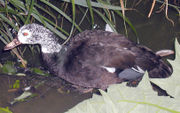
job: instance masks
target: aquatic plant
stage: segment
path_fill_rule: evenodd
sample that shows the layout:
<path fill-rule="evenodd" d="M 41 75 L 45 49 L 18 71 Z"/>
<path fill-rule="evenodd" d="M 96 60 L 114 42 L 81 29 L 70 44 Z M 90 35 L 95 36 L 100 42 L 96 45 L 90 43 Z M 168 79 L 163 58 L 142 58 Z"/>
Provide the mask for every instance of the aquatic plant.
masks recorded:
<path fill-rule="evenodd" d="M 122 10 L 120 6 L 116 6 L 107 1 L 97 0 L 97 2 L 94 2 L 90 0 L 63 0 L 60 2 L 55 2 L 47 0 L 38 0 L 40 1 L 32 0 L 7 0 L 9 1 L 0 0 L 0 21 L 0 41 L 2 41 L 5 45 L 11 41 L 16 36 L 19 29 L 19 28 L 25 24 L 33 23 L 33 22 L 42 24 L 56 34 L 65 43 L 70 39 L 66 37 L 70 37 L 77 29 L 79 33 L 80 32 L 82 31 L 81 27 L 81 23 L 88 20 L 90 25 L 91 25 L 91 29 L 94 29 L 94 26 L 97 26 L 94 21 L 95 16 L 93 15 L 95 14 L 111 27 L 114 31 L 116 31 L 115 26 L 116 22 L 115 15 L 122 17 L 126 23 L 130 26 L 136 35 L 137 35 L 137 33 L 135 29 L 131 23 L 125 15 L 122 15 L 121 10 Z M 26 61 L 24 61 L 22 57 L 24 52 L 27 48 L 27 47 L 23 48 L 17 48 L 12 51 L 20 59 L 24 66 L 25 68 L 26 66 Z M 81 20 L 79 21 L 75 18 L 77 18 L 77 13 L 79 12 L 83 14 L 83 15 Z M 65 24 L 67 24 L 71 26 L 71 30 L 67 29 L 66 28 Z M 28 45 L 28 49 L 33 52 L 33 47 L 29 46 Z M 124 8 L 123 7 L 123 11 L 128 9 Z M 89 20 L 89 16 L 90 14 L 90 18 Z"/>

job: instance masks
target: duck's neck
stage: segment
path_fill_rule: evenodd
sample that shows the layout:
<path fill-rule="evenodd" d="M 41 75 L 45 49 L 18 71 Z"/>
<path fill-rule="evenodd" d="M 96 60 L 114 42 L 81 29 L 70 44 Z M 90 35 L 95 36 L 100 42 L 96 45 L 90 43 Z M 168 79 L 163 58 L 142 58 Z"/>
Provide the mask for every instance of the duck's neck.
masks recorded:
<path fill-rule="evenodd" d="M 56 53 L 60 52 L 60 51 L 62 47 L 58 42 L 54 41 L 46 41 L 46 43 L 41 44 L 41 51 L 44 53 Z"/>
<path fill-rule="evenodd" d="M 67 49 L 66 46 L 62 46 L 62 48 L 61 45 L 59 45 L 55 47 L 54 49 L 59 46 L 61 48 L 56 48 L 61 50 L 58 51 L 60 52 L 54 52 L 55 50 L 52 52 L 51 50 L 51 52 L 49 51 L 45 53 L 45 52 L 42 53 L 43 59 L 44 60 L 46 65 L 47 65 L 50 72 L 56 75 L 58 75 L 58 73 L 62 74 L 63 77 L 63 70 L 64 62 L 66 62 Z"/>

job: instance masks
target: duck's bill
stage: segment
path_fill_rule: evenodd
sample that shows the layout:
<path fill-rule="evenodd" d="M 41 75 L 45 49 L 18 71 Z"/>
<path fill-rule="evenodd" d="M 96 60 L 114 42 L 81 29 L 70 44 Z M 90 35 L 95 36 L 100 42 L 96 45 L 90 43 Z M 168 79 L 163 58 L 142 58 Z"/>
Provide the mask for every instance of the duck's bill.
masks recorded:
<path fill-rule="evenodd" d="M 173 52 L 175 51 L 166 49 L 164 50 L 160 50 L 156 52 L 156 55 L 158 55 L 162 57 L 169 56 L 169 55 L 173 55 L 175 53 Z"/>
<path fill-rule="evenodd" d="M 4 47 L 4 50 L 8 50 L 12 49 L 21 44 L 21 42 L 18 42 L 20 41 L 16 38 L 11 41 L 13 42 L 11 42 Z"/>

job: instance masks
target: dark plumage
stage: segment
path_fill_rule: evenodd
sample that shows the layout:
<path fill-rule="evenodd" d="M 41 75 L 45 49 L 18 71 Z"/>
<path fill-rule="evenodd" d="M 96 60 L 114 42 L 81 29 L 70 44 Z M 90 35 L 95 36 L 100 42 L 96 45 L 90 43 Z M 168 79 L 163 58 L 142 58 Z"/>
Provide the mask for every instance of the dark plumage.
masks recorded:
<path fill-rule="evenodd" d="M 45 33 L 53 33 L 39 25 L 35 24 L 31 24 L 23 27 L 18 33 L 18 40 L 21 41 L 20 37 L 20 33 L 24 33 L 22 29 L 30 28 L 31 25 L 31 29 L 28 31 L 32 31 L 32 34 L 29 39 L 21 43 L 28 44 L 28 40 L 31 39 L 31 44 L 39 43 L 42 47 L 42 52 L 43 58 L 49 69 L 53 74 L 58 76 L 67 81 L 75 85 L 88 88 L 98 88 L 105 89 L 111 84 L 120 83 L 126 79 L 130 79 L 122 74 L 130 74 L 132 79 L 138 79 L 135 74 L 141 73 L 137 76 L 141 76 L 142 74 L 141 72 L 133 71 L 137 69 L 148 70 L 150 78 L 162 78 L 170 76 L 172 72 L 172 70 L 168 65 L 164 63 L 160 56 L 157 55 L 150 50 L 146 47 L 138 45 L 132 42 L 123 36 L 123 35 L 111 32 L 98 30 L 87 30 L 79 34 L 72 38 L 66 46 L 64 45 L 62 46 L 55 42 L 56 38 L 55 36 L 48 37 Z M 110 72 L 107 68 L 115 69 L 115 72 Z M 34 36 L 36 36 L 36 42 L 32 42 Z M 43 41 L 48 42 L 48 48 L 43 45 L 47 45 Z M 35 31 L 42 28 L 41 33 Z M 8 49 L 13 47 L 6 46 Z M 37 41 L 38 37 L 41 41 Z M 44 34 L 44 36 L 40 35 Z M 60 50 L 58 53 L 58 49 Z"/>

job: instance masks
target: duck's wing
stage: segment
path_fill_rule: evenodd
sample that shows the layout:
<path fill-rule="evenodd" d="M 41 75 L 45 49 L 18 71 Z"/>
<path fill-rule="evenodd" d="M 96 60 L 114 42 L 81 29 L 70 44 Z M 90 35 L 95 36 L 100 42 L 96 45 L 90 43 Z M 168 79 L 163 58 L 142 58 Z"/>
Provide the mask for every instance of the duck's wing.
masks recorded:
<path fill-rule="evenodd" d="M 149 76 L 152 77 L 165 77 L 169 76 L 172 72 L 172 68 L 165 63 L 164 62 L 159 55 L 156 55 L 156 54 L 152 52 L 152 50 L 144 46 L 138 45 L 129 40 L 125 37 L 123 35 L 111 32 L 105 31 L 95 30 L 97 31 L 85 31 L 74 37 L 72 42 L 71 45 L 76 48 L 77 47 L 81 48 L 79 45 L 83 46 L 84 45 L 86 46 L 84 51 L 83 49 L 84 55 L 82 56 L 90 57 L 89 53 L 96 58 L 88 58 L 85 60 L 89 59 L 93 59 L 97 60 L 98 64 L 101 64 L 102 66 L 119 68 L 121 70 L 132 67 L 134 68 L 140 67 L 143 71 L 147 70 L 149 72 Z M 88 61 L 91 62 L 91 61 L 92 60 Z M 86 57 L 81 57 L 84 58 Z"/>
<path fill-rule="evenodd" d="M 82 61 L 82 63 L 87 63 L 96 65 L 98 64 L 102 66 L 119 68 L 122 69 L 128 68 L 134 66 L 136 57 L 136 54 L 135 54 L 130 50 L 135 44 L 130 41 L 122 35 L 115 33 L 106 31 L 96 30 L 94 31 L 84 31 L 84 32 L 77 35 L 72 39 L 70 44 L 69 47 L 70 52 L 68 53 L 75 54 L 71 56 L 76 56 L 79 60 L 77 61 Z"/>
<path fill-rule="evenodd" d="M 133 45 L 127 39 L 123 38 L 122 39 L 122 35 L 114 34 L 109 33 L 111 32 L 98 31 L 94 31 L 97 33 L 91 32 L 93 31 L 88 31 L 88 32 L 83 33 L 80 34 L 73 39 L 68 46 L 68 51 L 66 57 L 66 59 L 62 68 L 62 70 L 64 70 L 64 75 L 67 75 L 63 77 L 62 76 L 63 74 L 59 74 L 61 77 L 70 82 L 81 86 L 90 87 L 100 88 L 102 89 L 107 88 L 108 85 L 111 84 L 122 82 L 122 79 L 118 77 L 117 73 L 113 72 L 111 72 L 106 68 L 111 68 L 123 70 L 130 67 L 134 66 L 136 57 L 135 54 L 128 49 L 128 48 Z"/>

